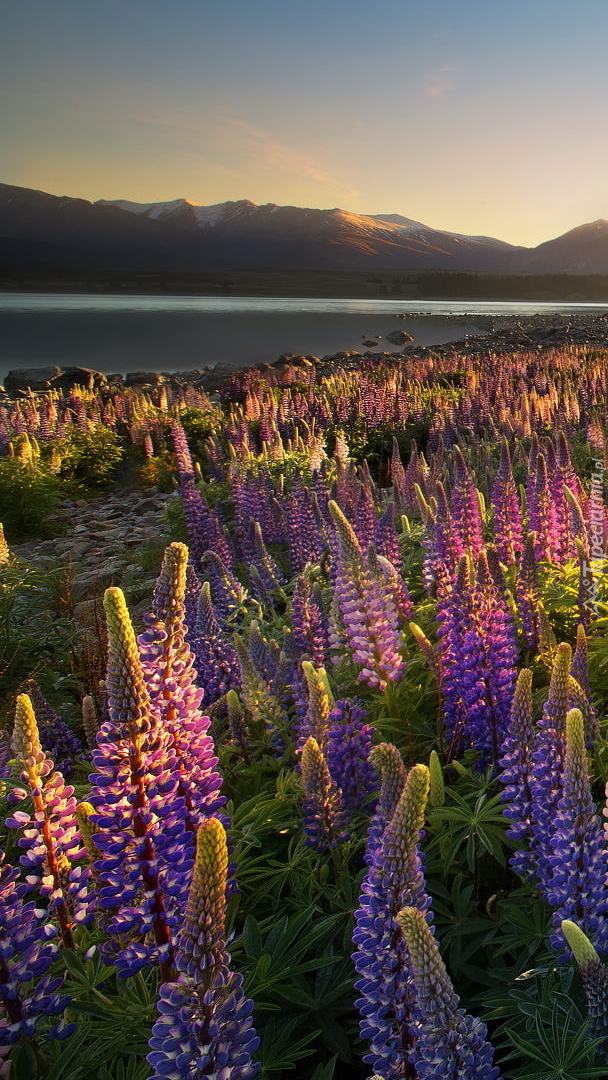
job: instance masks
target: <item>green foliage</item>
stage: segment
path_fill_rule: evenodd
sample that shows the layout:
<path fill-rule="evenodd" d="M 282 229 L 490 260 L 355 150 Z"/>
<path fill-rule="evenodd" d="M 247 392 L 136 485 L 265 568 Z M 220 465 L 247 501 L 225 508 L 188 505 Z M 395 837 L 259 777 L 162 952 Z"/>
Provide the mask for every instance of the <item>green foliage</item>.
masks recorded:
<path fill-rule="evenodd" d="M 101 425 L 90 432 L 70 431 L 66 439 L 56 447 L 61 459 L 59 474 L 63 479 L 71 480 L 90 488 L 105 487 L 112 481 L 125 454 L 125 448 L 119 435 Z M 54 449 L 51 443 L 50 450 Z"/>
<path fill-rule="evenodd" d="M 8 543 L 18 543 L 32 536 L 43 539 L 57 533 L 57 526 L 52 516 L 57 510 L 60 500 L 67 495 L 65 486 L 59 478 L 44 467 L 25 465 L 16 459 L 7 458 L 0 460 L 0 516 Z"/>

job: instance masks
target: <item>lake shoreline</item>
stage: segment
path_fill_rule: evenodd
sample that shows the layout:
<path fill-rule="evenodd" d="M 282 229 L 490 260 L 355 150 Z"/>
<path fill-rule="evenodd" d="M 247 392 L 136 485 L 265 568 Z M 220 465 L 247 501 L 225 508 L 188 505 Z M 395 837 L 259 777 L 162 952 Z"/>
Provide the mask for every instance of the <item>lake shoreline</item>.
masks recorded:
<path fill-rule="evenodd" d="M 54 386 L 64 388 L 67 375 L 73 371 L 75 386 L 78 373 L 90 373 L 89 388 L 116 390 L 126 385 L 144 389 L 149 386 L 167 384 L 176 389 L 189 386 L 211 393 L 219 392 L 237 372 L 258 371 L 279 378 L 290 368 L 315 369 L 315 381 L 329 376 L 338 370 L 355 371 L 363 365 L 385 361 L 400 362 L 417 358 L 461 356 L 533 350 L 537 351 L 571 347 L 587 347 L 595 349 L 608 349 L 608 311 L 596 314 L 560 315 L 549 313 L 530 315 L 480 315 L 470 314 L 454 317 L 461 319 L 463 327 L 476 327 L 481 332 L 430 345 L 407 342 L 388 351 L 382 341 L 364 351 L 351 349 L 329 353 L 321 357 L 299 353 L 283 353 L 274 361 L 255 364 L 231 365 L 219 364 L 186 370 L 146 371 L 132 371 L 108 375 L 87 367 L 57 368 L 53 379 L 51 367 L 34 369 L 14 368 L 10 375 L 21 376 L 34 371 L 47 373 L 46 385 L 37 385 L 33 377 L 30 382 L 32 392 L 44 392 Z M 12 385 L 9 378 L 9 386 L 2 390 L 5 397 L 21 397 L 28 387 Z"/>

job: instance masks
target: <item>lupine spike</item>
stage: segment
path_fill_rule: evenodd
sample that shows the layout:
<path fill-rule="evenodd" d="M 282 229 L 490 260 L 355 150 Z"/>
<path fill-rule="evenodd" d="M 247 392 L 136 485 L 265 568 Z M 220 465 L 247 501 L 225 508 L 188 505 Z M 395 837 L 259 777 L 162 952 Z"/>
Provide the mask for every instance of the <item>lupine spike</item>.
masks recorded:
<path fill-rule="evenodd" d="M 96 740 L 99 723 L 94 698 L 90 695 L 85 695 L 82 701 L 82 712 L 83 726 L 89 750 L 97 746 Z"/>
<path fill-rule="evenodd" d="M 584 932 L 574 921 L 566 919 L 561 922 L 561 929 L 571 949 L 580 973 L 587 1002 L 589 1022 L 589 1032 L 592 1038 L 601 1039 L 599 1050 L 608 1062 L 608 970 L 602 962 L 596 950 Z"/>
<path fill-rule="evenodd" d="M 0 523 L 0 565 L 8 563 L 10 556 L 10 551 L 6 540 L 4 534 L 2 523 Z"/>
<path fill-rule="evenodd" d="M 445 787 L 442 767 L 436 750 L 432 750 L 430 754 L 429 763 L 430 791 L 429 789 L 429 802 L 432 807 L 439 807 L 445 804 Z"/>
<path fill-rule="evenodd" d="M 545 888 L 546 899 L 554 909 L 553 923 L 557 932 L 552 935 L 552 946 L 558 954 L 563 953 L 563 940 L 559 928 L 563 918 L 573 917 L 591 938 L 600 953 L 608 953 L 608 857 L 601 821 L 591 795 L 585 747 L 583 715 L 578 707 L 569 710 L 566 717 L 563 792 L 553 819 L 552 854 L 550 861 L 553 872 Z"/>
<path fill-rule="evenodd" d="M 308 706 L 303 737 L 313 736 L 325 751 L 329 715 L 335 703 L 329 684 L 325 668 L 315 668 L 311 662 L 304 660 L 301 665 L 308 689 Z"/>
<path fill-rule="evenodd" d="M 325 852 L 336 846 L 340 841 L 346 839 L 344 810 L 341 795 L 331 777 L 324 754 L 316 739 L 310 736 L 303 747 L 300 762 L 304 794 L 303 804 L 304 822 L 304 830 L 308 844 L 321 852 Z"/>
<path fill-rule="evenodd" d="M 396 916 L 404 906 L 415 906 L 430 920 L 430 900 L 426 891 L 419 851 L 419 843 L 430 784 L 429 770 L 424 765 L 415 765 L 409 772 L 401 796 L 364 880 L 352 938 L 357 950 L 353 955 L 358 978 L 355 987 L 361 995 L 356 1004 L 363 1017 L 360 1027 L 362 1037 L 370 1040 L 370 1052 L 363 1057 L 377 1072 L 391 1080 L 406 1074 L 411 1065 L 419 1016 L 412 986 L 410 962 L 405 943 L 398 932 Z"/>
<path fill-rule="evenodd" d="M 432 932 L 423 913 L 411 905 L 398 912 L 397 921 L 406 941 L 412 969 L 417 1003 L 421 1018 L 416 1030 L 416 1043 L 411 1059 L 419 1080 L 496 1080 L 500 1070 L 492 1065 L 494 1050 L 486 1038 L 487 1030 L 484 1024 L 461 1009 Z"/>
<path fill-rule="evenodd" d="M 403 790 L 408 775 L 399 750 L 391 743 L 379 743 L 371 750 L 369 761 L 380 777 L 381 782 L 380 793 L 374 814 L 370 822 L 367 839 L 366 861 L 370 866 L 385 829 L 393 814 Z"/>
<path fill-rule="evenodd" d="M 184 919 L 177 938 L 176 953 L 177 980 L 165 983 L 160 987 L 158 1007 L 160 1014 L 153 1028 L 147 1060 L 154 1070 L 152 1080 L 183 1080 L 185 1076 L 228 1080 L 252 1080 L 260 1067 L 250 1059 L 259 1042 L 251 1023 L 252 1002 L 245 999 L 242 988 L 242 977 L 229 969 L 230 956 L 225 947 L 225 915 L 228 856 L 225 830 L 217 819 L 211 818 L 199 826 L 193 872 Z"/>

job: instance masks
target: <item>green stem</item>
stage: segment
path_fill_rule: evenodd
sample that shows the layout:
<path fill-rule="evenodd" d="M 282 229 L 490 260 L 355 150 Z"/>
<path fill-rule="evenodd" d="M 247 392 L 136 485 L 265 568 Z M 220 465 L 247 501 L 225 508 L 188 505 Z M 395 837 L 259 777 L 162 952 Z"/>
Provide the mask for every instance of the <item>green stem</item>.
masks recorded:
<path fill-rule="evenodd" d="M 384 699 L 388 717 L 395 717 L 396 704 L 395 697 L 395 692 L 393 684 L 389 680 L 384 691 Z"/>

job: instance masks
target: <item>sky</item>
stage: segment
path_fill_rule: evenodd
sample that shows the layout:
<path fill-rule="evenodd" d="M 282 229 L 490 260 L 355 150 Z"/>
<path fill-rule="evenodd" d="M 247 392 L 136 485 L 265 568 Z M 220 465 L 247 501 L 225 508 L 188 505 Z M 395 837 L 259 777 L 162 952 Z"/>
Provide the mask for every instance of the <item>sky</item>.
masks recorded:
<path fill-rule="evenodd" d="M 435 228 L 533 246 L 584 223 L 608 216 L 608 1 L 597 0 L 277 0 L 0 0 L 0 182 L 86 199 L 127 199 L 143 203 L 184 198 L 203 205 L 233 200 L 347 210 L 362 214 L 401 214 Z"/>

